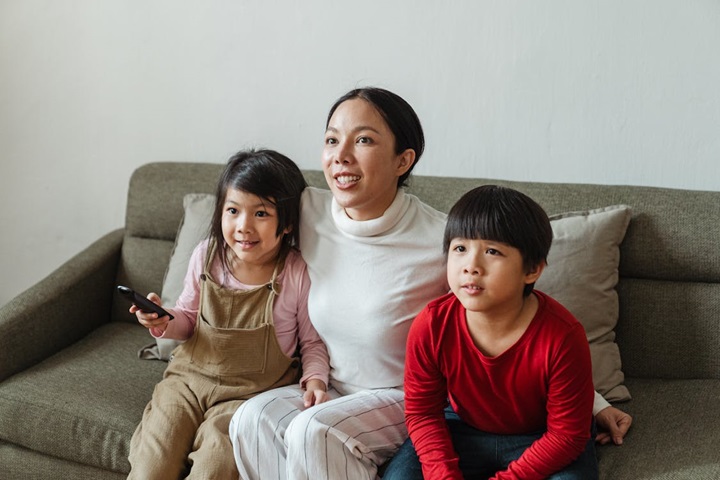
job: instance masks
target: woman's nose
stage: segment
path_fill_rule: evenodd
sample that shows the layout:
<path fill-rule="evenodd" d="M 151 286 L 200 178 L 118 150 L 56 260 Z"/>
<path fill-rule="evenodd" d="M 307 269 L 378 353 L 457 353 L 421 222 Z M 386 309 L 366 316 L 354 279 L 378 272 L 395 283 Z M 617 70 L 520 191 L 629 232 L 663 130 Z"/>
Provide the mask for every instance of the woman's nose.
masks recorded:
<path fill-rule="evenodd" d="M 347 142 L 339 142 L 335 151 L 334 163 L 339 164 L 341 163 L 346 164 L 351 162 L 352 158 L 350 148 Z"/>

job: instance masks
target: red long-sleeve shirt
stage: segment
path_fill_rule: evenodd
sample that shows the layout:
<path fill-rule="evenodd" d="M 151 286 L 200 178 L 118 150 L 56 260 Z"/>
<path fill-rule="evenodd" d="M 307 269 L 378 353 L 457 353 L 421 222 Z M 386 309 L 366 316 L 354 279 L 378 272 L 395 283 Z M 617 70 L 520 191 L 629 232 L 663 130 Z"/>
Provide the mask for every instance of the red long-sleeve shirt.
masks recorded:
<path fill-rule="evenodd" d="M 507 470 L 496 473 L 495 479 L 544 478 L 570 464 L 584 450 L 589 439 L 594 395 L 589 348 L 583 327 L 567 310 L 551 297 L 536 291 L 539 302 L 537 313 L 519 340 L 500 355 L 488 358 L 475 347 L 468 329 L 464 307 L 452 293 L 430 302 L 412 324 L 408 338 L 405 377 L 406 420 L 410 436 L 421 460 L 425 479 L 463 479 L 442 412 L 448 401 L 462 420 L 477 429 L 494 434 L 525 434 L 545 430 L 545 434 L 531 445 L 518 460 L 511 462 Z"/>

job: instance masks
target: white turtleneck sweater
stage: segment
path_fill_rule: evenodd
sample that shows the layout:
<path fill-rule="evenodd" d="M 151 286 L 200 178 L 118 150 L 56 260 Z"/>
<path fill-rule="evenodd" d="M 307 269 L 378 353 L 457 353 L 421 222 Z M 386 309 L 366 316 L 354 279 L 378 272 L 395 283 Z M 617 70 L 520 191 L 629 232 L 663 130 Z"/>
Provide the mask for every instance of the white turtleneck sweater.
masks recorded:
<path fill-rule="evenodd" d="M 394 201 L 381 217 L 366 221 L 356 221 L 347 216 L 343 208 L 336 203 L 330 191 L 307 187 L 302 198 L 300 248 L 307 265 L 311 283 L 308 308 L 311 320 L 328 349 L 331 366 L 331 383 L 342 395 L 365 389 L 391 387 L 402 388 L 407 334 L 412 320 L 429 301 L 448 292 L 445 263 L 442 251 L 442 239 L 447 216 L 400 189 Z"/>
<path fill-rule="evenodd" d="M 400 189 L 393 202 L 380 218 L 364 221 L 356 221 L 347 216 L 343 208 L 336 203 L 330 191 L 307 187 L 302 198 L 300 248 L 307 265 L 311 283 L 308 308 L 311 321 L 327 347 L 331 364 L 330 382 L 343 395 L 366 389 L 391 387 L 402 388 L 407 334 L 412 320 L 428 302 L 448 292 L 445 261 L 442 251 L 442 241 L 446 220 L 446 215 L 421 202 L 418 198 Z M 593 410 L 594 415 L 611 405 L 596 391 Z"/>

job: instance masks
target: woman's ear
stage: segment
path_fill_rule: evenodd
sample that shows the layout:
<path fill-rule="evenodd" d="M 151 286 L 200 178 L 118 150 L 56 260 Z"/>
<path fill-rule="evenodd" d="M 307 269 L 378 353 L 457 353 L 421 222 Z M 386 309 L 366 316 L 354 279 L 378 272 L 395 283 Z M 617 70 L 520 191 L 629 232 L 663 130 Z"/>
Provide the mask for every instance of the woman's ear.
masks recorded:
<path fill-rule="evenodd" d="M 415 150 L 409 148 L 404 151 L 398 155 L 399 161 L 396 174 L 399 177 L 406 173 L 413 165 L 415 161 L 416 155 Z"/>

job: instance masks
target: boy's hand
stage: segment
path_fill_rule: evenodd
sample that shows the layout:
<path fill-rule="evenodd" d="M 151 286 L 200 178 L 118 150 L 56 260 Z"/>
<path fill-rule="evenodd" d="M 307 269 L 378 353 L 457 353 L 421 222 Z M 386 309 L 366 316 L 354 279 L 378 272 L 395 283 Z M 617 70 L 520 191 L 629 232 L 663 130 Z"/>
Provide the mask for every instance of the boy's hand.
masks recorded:
<path fill-rule="evenodd" d="M 596 437 L 596 442 L 602 445 L 607 444 L 611 442 L 620 446 L 632 423 L 632 417 L 628 414 L 614 407 L 610 406 L 598 412 L 595 418 L 600 431 L 598 433 Z"/>
<path fill-rule="evenodd" d="M 327 393 L 327 387 L 323 381 L 316 379 L 311 379 L 306 382 L 305 387 L 306 390 L 303 396 L 304 401 L 304 405 L 306 408 L 325 402 L 330 399 Z"/>
<path fill-rule="evenodd" d="M 164 316 L 159 319 L 157 314 L 152 312 L 146 312 L 141 310 L 134 304 L 129 309 L 130 313 L 134 313 L 138 319 L 139 323 L 150 330 L 153 335 L 157 336 L 161 336 L 165 331 L 169 322 L 169 316 Z M 162 303 L 160 297 L 156 293 L 152 292 L 147 295 L 147 298 L 157 305 L 162 306 Z"/>

